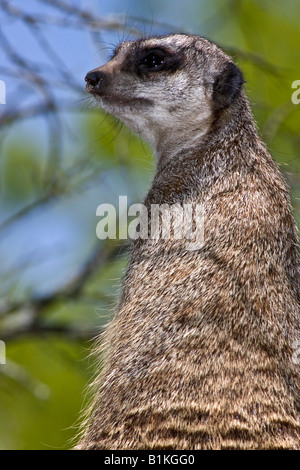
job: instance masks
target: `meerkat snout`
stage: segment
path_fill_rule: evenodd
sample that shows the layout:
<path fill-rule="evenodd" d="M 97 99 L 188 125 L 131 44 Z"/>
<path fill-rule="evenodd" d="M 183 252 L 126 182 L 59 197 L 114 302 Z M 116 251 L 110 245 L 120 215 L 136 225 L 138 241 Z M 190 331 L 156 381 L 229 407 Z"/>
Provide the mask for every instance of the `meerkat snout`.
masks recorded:
<path fill-rule="evenodd" d="M 106 80 L 106 79 L 105 75 L 101 72 L 97 70 L 96 71 L 92 71 L 90 72 L 86 75 L 85 80 L 87 83 L 86 88 L 88 92 L 93 93 L 101 93 L 101 88 L 103 88 L 105 84 Z"/>

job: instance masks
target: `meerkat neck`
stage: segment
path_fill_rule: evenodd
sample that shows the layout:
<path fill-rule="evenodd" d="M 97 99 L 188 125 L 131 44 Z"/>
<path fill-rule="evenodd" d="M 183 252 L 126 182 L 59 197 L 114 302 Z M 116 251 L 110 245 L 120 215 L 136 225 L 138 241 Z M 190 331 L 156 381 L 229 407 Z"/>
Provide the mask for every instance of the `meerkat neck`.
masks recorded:
<path fill-rule="evenodd" d="M 177 129 L 175 134 L 167 135 L 159 141 L 158 145 L 155 150 L 157 165 L 157 173 L 161 172 L 166 165 L 176 161 L 176 166 L 179 170 L 186 157 L 190 155 L 194 156 L 204 154 L 207 162 L 207 156 L 210 152 L 214 153 L 216 147 L 223 149 L 222 155 L 219 156 L 224 159 L 229 158 L 227 149 L 231 146 L 240 147 L 241 151 L 245 146 L 249 147 L 249 142 L 255 143 L 260 140 L 250 107 L 244 93 L 241 93 L 240 99 L 235 107 L 225 110 L 212 121 L 208 121 L 205 126 L 187 130 L 183 124 L 182 129 Z M 216 172 L 216 166 L 212 169 Z"/>
<path fill-rule="evenodd" d="M 157 162 L 165 162 L 170 159 L 174 158 L 179 154 L 187 151 L 194 151 L 203 141 L 210 130 L 212 123 L 211 119 L 198 122 L 195 127 L 187 126 L 186 127 L 184 121 L 182 125 L 175 129 L 170 129 L 166 132 L 159 133 L 153 146 Z"/>

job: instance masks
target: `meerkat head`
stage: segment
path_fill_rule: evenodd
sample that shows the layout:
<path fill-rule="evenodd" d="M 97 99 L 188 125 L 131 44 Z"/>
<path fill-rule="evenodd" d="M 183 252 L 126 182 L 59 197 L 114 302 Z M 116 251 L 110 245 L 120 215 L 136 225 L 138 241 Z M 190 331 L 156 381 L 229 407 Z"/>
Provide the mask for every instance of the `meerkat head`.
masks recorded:
<path fill-rule="evenodd" d="M 157 152 L 166 146 L 179 147 L 183 140 L 189 142 L 195 139 L 201 139 L 210 129 L 217 116 L 226 108 L 232 105 L 240 91 L 243 83 L 243 78 L 239 69 L 223 51 L 205 39 L 195 36 L 183 34 L 174 34 L 161 37 L 154 37 L 121 43 L 115 50 L 113 57 L 104 65 L 89 72 L 86 77 L 87 89 L 99 102 L 101 107 L 118 118 L 149 142 Z"/>

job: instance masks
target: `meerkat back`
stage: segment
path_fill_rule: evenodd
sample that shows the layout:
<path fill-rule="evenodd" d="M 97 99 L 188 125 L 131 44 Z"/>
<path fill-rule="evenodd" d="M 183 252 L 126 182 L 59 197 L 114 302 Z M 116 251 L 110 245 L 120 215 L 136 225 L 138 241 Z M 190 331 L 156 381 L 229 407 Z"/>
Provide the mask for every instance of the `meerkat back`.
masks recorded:
<path fill-rule="evenodd" d="M 277 167 L 258 135 L 243 87 L 243 77 L 238 67 L 214 44 L 196 36 L 176 34 L 125 42 L 119 45 L 111 61 L 87 74 L 87 90 L 98 100 L 101 107 L 121 120 L 152 145 L 157 159 L 156 172 L 144 204 L 150 215 L 154 206 L 191 208 L 192 218 L 189 228 L 201 226 L 201 230 L 184 231 L 181 237 L 176 236 L 174 227 L 183 227 L 186 221 L 178 210 L 173 213 L 173 227 L 168 236 L 152 236 L 150 221 L 146 236 L 139 236 L 133 241 L 130 258 L 117 311 L 101 342 L 104 365 L 93 385 L 94 394 L 76 449 L 300 449 L 299 390 L 299 366 L 293 362 L 294 342 L 299 339 L 299 264 L 295 223 L 291 214 L 288 191 Z M 192 231 L 194 238 L 186 236 Z"/>

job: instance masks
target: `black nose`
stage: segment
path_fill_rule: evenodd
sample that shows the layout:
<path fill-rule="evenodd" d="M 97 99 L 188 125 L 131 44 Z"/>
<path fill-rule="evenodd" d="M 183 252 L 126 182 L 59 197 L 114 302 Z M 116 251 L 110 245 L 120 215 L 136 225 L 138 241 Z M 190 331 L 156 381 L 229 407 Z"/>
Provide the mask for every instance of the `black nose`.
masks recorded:
<path fill-rule="evenodd" d="M 105 80 L 105 76 L 103 72 L 99 71 L 91 71 L 86 75 L 85 80 L 89 86 L 94 88 L 97 87 L 104 85 Z"/>

